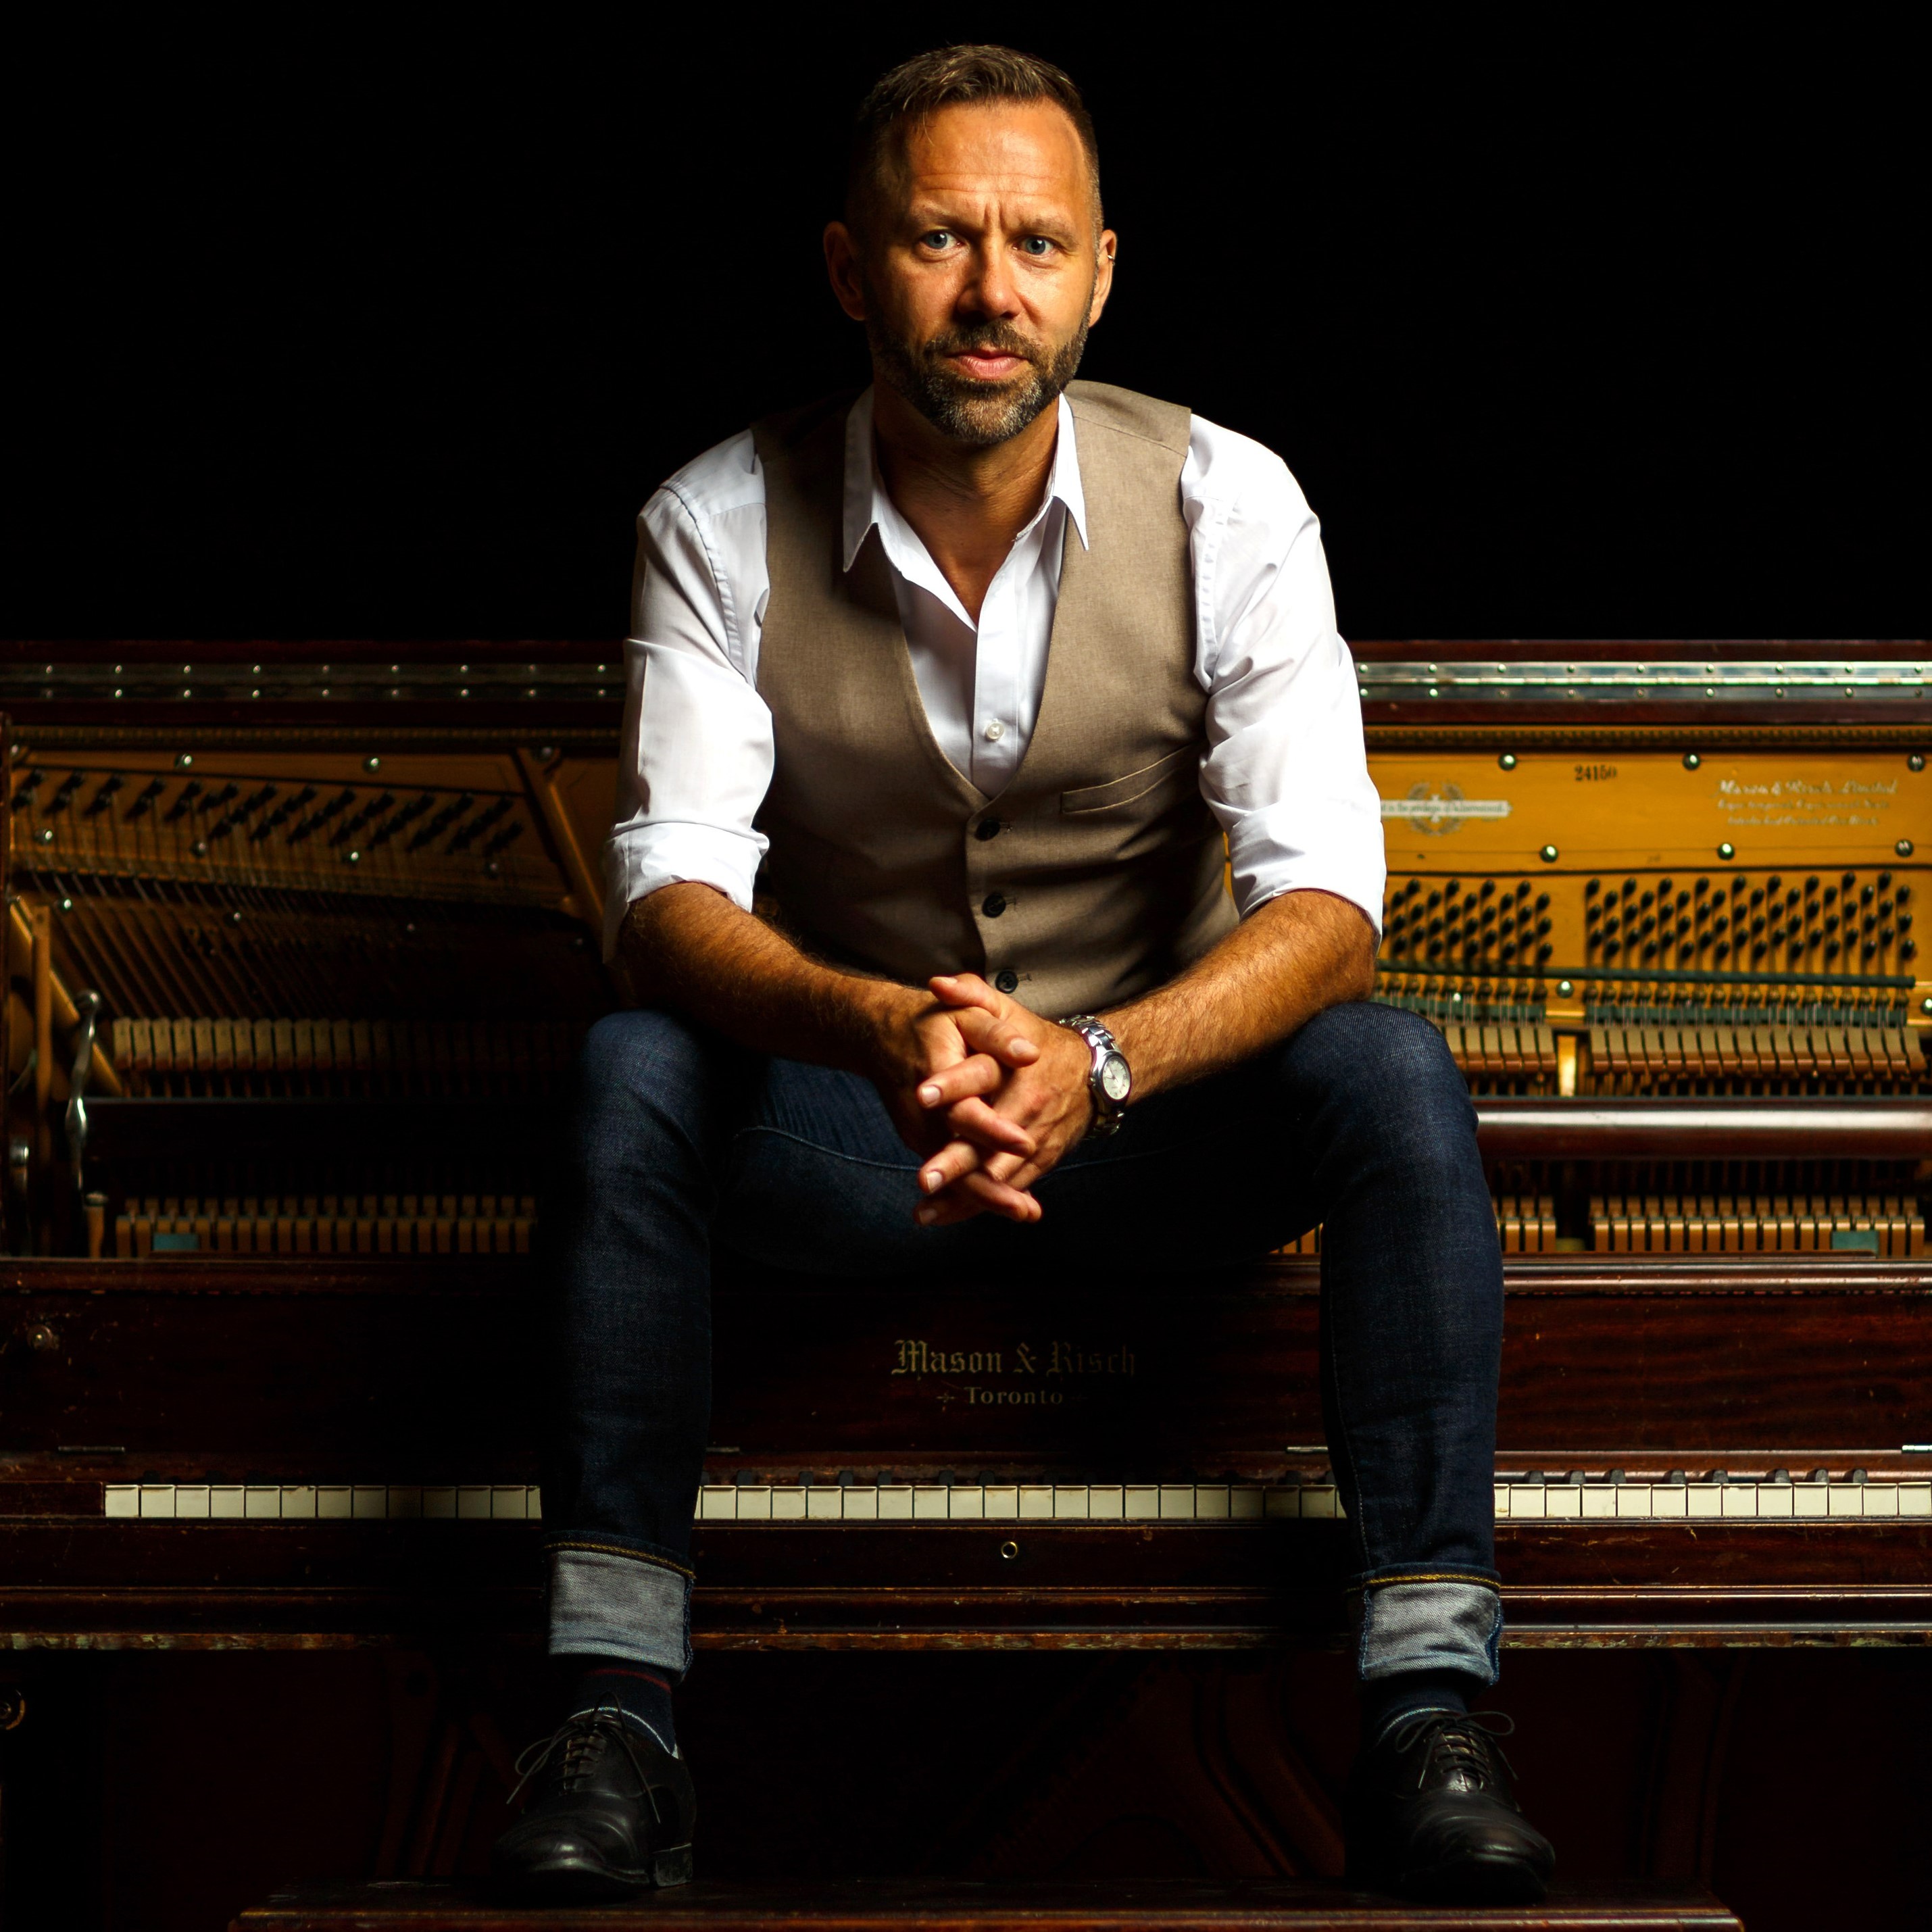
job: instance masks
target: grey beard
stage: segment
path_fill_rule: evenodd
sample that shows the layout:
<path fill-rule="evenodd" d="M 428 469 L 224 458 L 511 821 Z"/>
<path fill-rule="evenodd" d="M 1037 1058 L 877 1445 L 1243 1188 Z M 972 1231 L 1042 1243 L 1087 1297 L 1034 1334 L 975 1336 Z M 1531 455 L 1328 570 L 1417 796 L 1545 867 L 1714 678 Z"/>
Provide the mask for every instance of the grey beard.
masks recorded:
<path fill-rule="evenodd" d="M 1084 319 L 1074 336 L 1042 364 L 1035 349 L 1002 323 L 951 332 L 916 352 L 884 328 L 873 305 L 866 324 L 868 343 L 878 367 L 892 387 L 950 440 L 968 447 L 990 447 L 1015 436 L 1055 401 L 1078 370 L 1088 332 Z M 975 347 L 987 347 L 1023 358 L 1029 365 L 1025 374 L 1008 384 L 988 385 L 956 375 L 938 359 L 945 354 Z"/>

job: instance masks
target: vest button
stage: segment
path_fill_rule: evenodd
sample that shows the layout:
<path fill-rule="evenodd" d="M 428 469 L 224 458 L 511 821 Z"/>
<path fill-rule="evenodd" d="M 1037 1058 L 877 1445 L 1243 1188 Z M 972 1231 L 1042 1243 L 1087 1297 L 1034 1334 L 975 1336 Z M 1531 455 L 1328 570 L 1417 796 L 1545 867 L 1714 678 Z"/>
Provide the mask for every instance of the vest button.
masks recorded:
<path fill-rule="evenodd" d="M 1018 982 L 1018 975 L 1011 969 L 1003 969 L 995 975 L 994 984 L 1000 993 L 1010 994 L 1016 991 Z"/>
<path fill-rule="evenodd" d="M 1002 823 L 995 818 L 987 818 L 981 820 L 975 828 L 974 836 L 981 842 L 990 840 L 998 834 L 1003 829 Z"/>
<path fill-rule="evenodd" d="M 982 911 L 987 917 L 998 917 L 1002 915 L 1006 908 L 1007 902 L 1002 893 L 996 891 L 987 895 L 982 902 Z"/>

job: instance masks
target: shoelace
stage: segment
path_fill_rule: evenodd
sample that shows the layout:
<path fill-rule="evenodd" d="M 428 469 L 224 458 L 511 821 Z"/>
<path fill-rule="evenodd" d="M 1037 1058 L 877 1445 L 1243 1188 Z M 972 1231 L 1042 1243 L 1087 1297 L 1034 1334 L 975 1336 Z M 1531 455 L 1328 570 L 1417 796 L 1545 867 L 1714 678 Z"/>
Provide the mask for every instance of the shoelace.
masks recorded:
<path fill-rule="evenodd" d="M 507 1801 L 512 1806 L 562 1747 L 558 1768 L 559 1786 L 564 1790 L 574 1790 L 594 1762 L 614 1742 L 623 1750 L 637 1776 L 656 1822 L 664 1822 L 652 1784 L 638 1754 L 634 1734 L 620 1710 L 613 1705 L 571 1717 L 548 1738 L 530 1745 L 514 1762 L 518 1779 Z"/>
<path fill-rule="evenodd" d="M 1438 1766 L 1446 1773 L 1463 1772 L 1486 1789 L 1501 1787 L 1502 1781 L 1497 1772 L 1498 1760 L 1514 1778 L 1516 1770 L 1495 1740 L 1514 1734 L 1514 1720 L 1502 1712 L 1465 1713 L 1436 1710 L 1420 1712 L 1399 1722 L 1390 1738 L 1394 1751 L 1400 1756 L 1421 1744 L 1416 1788 L 1421 1789 L 1432 1768 Z"/>

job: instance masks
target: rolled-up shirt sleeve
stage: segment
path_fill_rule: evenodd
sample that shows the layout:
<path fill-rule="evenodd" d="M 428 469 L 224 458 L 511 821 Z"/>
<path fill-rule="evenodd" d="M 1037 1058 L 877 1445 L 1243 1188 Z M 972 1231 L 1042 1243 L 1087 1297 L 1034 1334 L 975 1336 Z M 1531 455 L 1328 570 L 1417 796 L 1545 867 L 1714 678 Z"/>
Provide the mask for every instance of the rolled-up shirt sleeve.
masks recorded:
<path fill-rule="evenodd" d="M 691 880 L 712 886 L 748 911 L 757 871 L 767 842 L 753 824 L 772 778 L 774 754 L 771 714 L 754 688 L 757 623 L 762 615 L 764 538 L 763 493 L 750 477 L 738 502 L 694 508 L 677 479 L 656 493 L 640 514 L 632 637 L 626 644 L 627 688 L 620 741 L 615 824 L 603 850 L 606 890 L 605 954 L 610 957 L 628 905 L 668 883 Z M 702 460 L 729 475 L 732 445 Z"/>
<path fill-rule="evenodd" d="M 1237 910 L 1244 918 L 1266 902 L 1290 890 L 1322 890 L 1359 906 L 1379 934 L 1386 865 L 1378 796 L 1367 770 L 1358 684 L 1352 654 L 1336 629 L 1332 592 L 1317 520 L 1286 466 L 1259 445 L 1220 430 L 1204 450 L 1198 436 L 1183 482 L 1185 506 L 1192 524 L 1201 677 L 1208 690 L 1208 754 L 1201 776 L 1203 793 L 1227 836 Z"/>

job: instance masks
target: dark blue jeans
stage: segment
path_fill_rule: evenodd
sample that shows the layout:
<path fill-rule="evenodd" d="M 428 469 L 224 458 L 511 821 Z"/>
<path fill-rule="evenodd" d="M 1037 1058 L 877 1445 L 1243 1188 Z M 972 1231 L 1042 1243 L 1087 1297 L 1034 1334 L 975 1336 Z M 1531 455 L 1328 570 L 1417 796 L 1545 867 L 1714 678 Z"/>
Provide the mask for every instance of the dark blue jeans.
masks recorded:
<path fill-rule="evenodd" d="M 1321 1366 L 1324 1417 L 1362 1593 L 1359 1668 L 1366 1678 L 1445 1666 L 1492 1681 L 1502 1619 L 1493 1566 L 1493 1443 L 1503 1299 L 1499 1244 L 1466 1085 L 1436 1030 L 1406 1011 L 1358 1002 L 1326 1010 L 1285 1042 L 1226 1073 L 1136 1104 L 1116 1136 L 1082 1144 L 1037 1186 L 1043 1219 L 1027 1227 L 988 1216 L 935 1230 L 916 1226 L 916 1168 L 871 1084 L 857 1076 L 752 1054 L 668 1012 L 622 1011 L 601 1021 L 586 1042 L 548 1212 L 560 1402 L 544 1486 L 553 1653 L 616 1655 L 677 1672 L 688 1668 L 691 1533 L 710 1410 L 710 1264 L 714 1243 L 779 1268 L 852 1276 L 1074 1267 L 1084 1274 L 1190 1268 L 1253 1258 L 1324 1223 Z"/>

